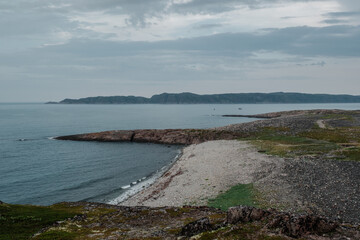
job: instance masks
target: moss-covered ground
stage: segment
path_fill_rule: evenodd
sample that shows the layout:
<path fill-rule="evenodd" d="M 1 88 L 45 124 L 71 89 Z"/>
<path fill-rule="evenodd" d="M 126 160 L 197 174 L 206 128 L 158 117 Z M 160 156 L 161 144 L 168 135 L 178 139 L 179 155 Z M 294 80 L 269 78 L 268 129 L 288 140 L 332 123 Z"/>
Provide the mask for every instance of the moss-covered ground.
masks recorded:
<path fill-rule="evenodd" d="M 285 128 L 268 127 L 264 128 L 253 136 L 245 139 L 251 141 L 260 151 L 271 155 L 275 155 L 283 157 L 300 157 L 298 156 L 326 159 L 333 159 L 355 161 L 360 161 L 360 127 L 340 127 L 328 129 L 323 129 L 315 126 L 311 129 L 305 130 L 301 132 L 293 133 L 289 130 Z"/>
<path fill-rule="evenodd" d="M 208 200 L 208 206 L 212 207 L 219 208 L 226 211 L 229 207 L 241 205 L 253 206 L 257 206 L 253 184 L 240 184 L 233 187 L 224 193 L 220 194 L 216 198 Z"/>
<path fill-rule="evenodd" d="M 0 204 L 0 239 L 4 240 L 17 239 L 15 240 L 27 239 L 42 229 L 51 225 L 58 221 L 62 221 L 73 217 L 80 212 L 80 207 L 69 207 L 62 204 L 58 204 L 48 207 L 25 205 L 18 205 Z M 60 232 L 48 233 L 53 237 L 44 239 L 71 239 L 69 234 Z"/>
<path fill-rule="evenodd" d="M 197 239 L 202 240 L 218 239 L 231 240 L 255 240 L 253 239 L 260 240 L 282 240 L 289 239 L 283 236 L 270 235 L 261 232 L 262 227 L 263 223 L 257 222 L 253 222 L 251 223 L 239 224 L 232 226 L 228 226 L 218 229 L 214 231 L 205 232 L 199 235 Z"/>

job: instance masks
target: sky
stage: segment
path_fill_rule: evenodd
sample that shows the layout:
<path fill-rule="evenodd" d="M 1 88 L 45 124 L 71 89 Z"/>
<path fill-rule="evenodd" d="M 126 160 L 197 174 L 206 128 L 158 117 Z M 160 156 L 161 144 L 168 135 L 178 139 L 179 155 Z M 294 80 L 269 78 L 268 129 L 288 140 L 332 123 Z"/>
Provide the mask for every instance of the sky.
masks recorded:
<path fill-rule="evenodd" d="M 0 0 L 0 102 L 36 102 L 57 101 L 67 98 L 77 98 L 93 96 L 132 95 L 147 97 L 164 92 L 191 92 L 201 94 L 254 92 L 294 92 L 344 94 L 360 95 L 360 0 L 149 0 Z"/>

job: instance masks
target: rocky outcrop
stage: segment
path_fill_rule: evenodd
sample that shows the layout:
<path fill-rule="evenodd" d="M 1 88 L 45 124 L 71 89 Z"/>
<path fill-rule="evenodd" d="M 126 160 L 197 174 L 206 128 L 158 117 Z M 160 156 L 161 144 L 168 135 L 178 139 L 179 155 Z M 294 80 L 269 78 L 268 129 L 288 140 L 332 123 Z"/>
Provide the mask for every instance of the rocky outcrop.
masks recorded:
<path fill-rule="evenodd" d="M 222 115 L 222 117 L 239 117 L 250 118 L 254 118 L 267 119 L 272 118 L 271 116 L 261 115 L 246 115 L 230 114 L 225 114 L 227 115 Z"/>
<path fill-rule="evenodd" d="M 336 109 L 315 109 L 313 110 L 297 110 L 285 111 L 266 113 L 262 114 L 248 115 L 236 115 L 238 114 L 221 115 L 224 117 L 238 117 L 259 118 L 264 118 L 266 119 L 284 117 L 294 116 L 305 115 L 319 115 L 340 114 L 349 114 L 347 113 L 354 114 L 358 113 L 359 115 L 360 111 L 351 111 Z"/>
<path fill-rule="evenodd" d="M 161 130 L 153 129 L 147 129 L 143 130 L 121 130 L 101 132 L 57 137 L 56 139 L 61 140 L 86 141 L 116 142 L 137 142 L 150 143 L 173 144 L 185 145 L 196 144 L 201 143 L 207 141 L 224 139 L 227 140 L 235 139 L 239 137 L 238 134 L 226 131 L 211 130 L 194 129 L 165 129 Z"/>
<path fill-rule="evenodd" d="M 262 132 L 266 128 L 279 128 L 286 129 L 287 134 L 293 134 L 311 129 L 315 126 L 317 121 L 336 114 L 336 117 L 325 123 L 330 128 L 340 126 L 356 126 L 360 125 L 360 111 L 328 110 L 297 110 L 295 111 L 289 111 L 252 115 L 240 115 L 243 116 L 261 118 L 267 118 L 269 119 L 230 125 L 223 127 L 208 129 L 151 129 L 129 130 L 118 130 L 56 137 L 56 139 L 61 140 L 88 141 L 115 142 L 137 142 L 150 143 L 173 144 L 187 145 L 200 143 L 213 140 L 230 140 L 245 137 L 253 137 Z"/>
<path fill-rule="evenodd" d="M 272 209 L 268 210 L 265 210 L 247 206 L 239 206 L 235 207 L 231 207 L 227 212 L 227 223 L 231 224 L 235 224 L 240 222 L 243 223 L 255 221 L 266 220 L 268 223 L 265 228 L 272 229 L 277 229 L 278 233 L 297 238 L 305 235 L 314 234 L 320 234 L 329 233 L 335 231 L 339 225 L 324 218 L 319 216 L 311 215 L 297 215 L 288 213 L 280 212 Z"/>
<path fill-rule="evenodd" d="M 317 110 L 300 110 L 277 112 L 255 115 L 251 115 L 252 118 L 268 118 L 265 120 L 261 120 L 237 124 L 234 124 L 222 127 L 215 128 L 213 129 L 236 133 L 242 135 L 253 136 L 267 128 L 281 128 L 286 131 L 291 135 L 310 130 L 314 128 L 314 126 L 318 126 L 317 121 L 321 120 L 325 121 L 326 125 L 329 129 L 333 128 L 347 126 L 345 127 L 360 126 L 360 111 L 334 110 L 319 109 Z"/>
<path fill-rule="evenodd" d="M 117 130 L 115 131 L 108 131 L 93 133 L 80 134 L 76 135 L 72 135 L 57 137 L 54 139 L 63 140 L 84 141 L 95 141 L 110 142 L 114 142 L 131 141 L 134 135 L 134 131 L 121 130 Z"/>
<path fill-rule="evenodd" d="M 205 218 L 202 218 L 193 222 L 189 223 L 183 227 L 180 233 L 181 236 L 185 236 L 190 237 L 206 231 L 210 231 L 214 228 L 213 227 L 208 217 L 203 217 Z"/>
<path fill-rule="evenodd" d="M 132 207 L 118 206 L 98 203 L 82 202 L 68 203 L 64 202 L 48 207 L 59 209 L 75 212 L 75 216 L 49 225 L 36 233 L 33 239 L 45 239 L 49 235 L 56 239 L 62 239 L 63 235 L 59 236 L 55 234 L 68 234 L 77 239 L 280 239 L 294 239 L 298 238 L 305 239 L 337 240 L 342 239 L 359 239 L 360 233 L 356 226 L 336 224 L 318 216 L 299 216 L 273 210 L 264 210 L 251 207 L 241 206 L 230 208 L 227 212 L 217 209 L 206 207 L 194 207 L 190 206 L 178 207 L 161 207 L 153 208 L 140 206 Z M 26 212 L 21 214 L 22 219 L 26 216 Z M 40 208 L 35 206 L 27 206 L 27 208 Z"/>
<path fill-rule="evenodd" d="M 231 224 L 235 224 L 239 222 L 245 222 L 256 221 L 261 220 L 269 216 L 271 213 L 270 211 L 256 208 L 252 207 L 243 206 L 239 206 L 237 207 L 232 207 L 228 209 L 227 214 L 227 223 Z"/>

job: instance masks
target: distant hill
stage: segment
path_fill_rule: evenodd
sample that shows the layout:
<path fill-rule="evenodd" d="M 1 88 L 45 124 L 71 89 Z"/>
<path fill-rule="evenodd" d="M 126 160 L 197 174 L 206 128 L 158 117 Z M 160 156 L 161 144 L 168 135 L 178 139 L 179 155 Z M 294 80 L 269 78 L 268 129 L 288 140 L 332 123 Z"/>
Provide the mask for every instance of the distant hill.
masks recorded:
<path fill-rule="evenodd" d="M 360 96 L 348 95 L 317 94 L 291 93 L 278 92 L 272 93 L 238 93 L 218 94 L 200 95 L 186 92 L 184 93 L 165 93 L 154 95 L 150 98 L 131 96 L 111 96 L 107 97 L 103 96 L 82 98 L 78 99 L 65 99 L 57 103 L 60 104 L 207 104 L 211 103 L 216 104 L 245 103 L 360 103 Z M 54 104 L 54 102 L 50 102 L 47 104 Z"/>
<path fill-rule="evenodd" d="M 126 96 L 113 96 L 105 97 L 99 96 L 97 97 L 91 97 L 76 99 L 65 99 L 59 102 L 61 104 L 139 104 L 148 103 L 149 99 L 144 97 Z"/>

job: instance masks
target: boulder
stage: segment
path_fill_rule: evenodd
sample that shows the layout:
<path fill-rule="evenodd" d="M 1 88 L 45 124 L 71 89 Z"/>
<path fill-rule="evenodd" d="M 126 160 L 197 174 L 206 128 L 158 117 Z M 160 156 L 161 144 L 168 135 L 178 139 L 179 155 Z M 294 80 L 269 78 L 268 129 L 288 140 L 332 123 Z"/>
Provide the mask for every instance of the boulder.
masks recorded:
<path fill-rule="evenodd" d="M 327 220 L 327 219 L 317 216 L 311 215 L 297 216 L 291 215 L 287 213 L 280 213 L 274 217 L 268 225 L 269 228 L 276 228 L 280 229 L 280 233 L 296 238 L 304 235 L 311 234 L 322 234 L 331 232 L 335 230 L 338 226 L 338 224 Z"/>
<path fill-rule="evenodd" d="M 202 218 L 193 222 L 189 223 L 183 227 L 180 233 L 181 237 L 182 236 L 190 237 L 198 234 L 203 232 L 212 230 L 212 226 L 208 217 L 203 217 L 205 218 Z"/>
<path fill-rule="evenodd" d="M 227 214 L 227 223 L 231 224 L 235 224 L 239 222 L 244 222 L 257 221 L 262 219 L 270 215 L 270 212 L 266 210 L 261 209 L 248 206 L 235 206 L 237 207 L 232 207 L 228 209 Z"/>
<path fill-rule="evenodd" d="M 257 221 L 267 219 L 269 222 L 266 227 L 270 229 L 278 229 L 279 233 L 292 237 L 298 238 L 309 234 L 321 234 L 328 233 L 334 231 L 338 226 L 338 224 L 330 221 L 322 217 L 313 215 L 297 215 L 289 213 L 279 212 L 275 210 L 265 210 L 247 206 L 236 206 L 228 209 L 227 214 L 227 223 L 230 224 L 244 223 L 253 221 Z"/>

